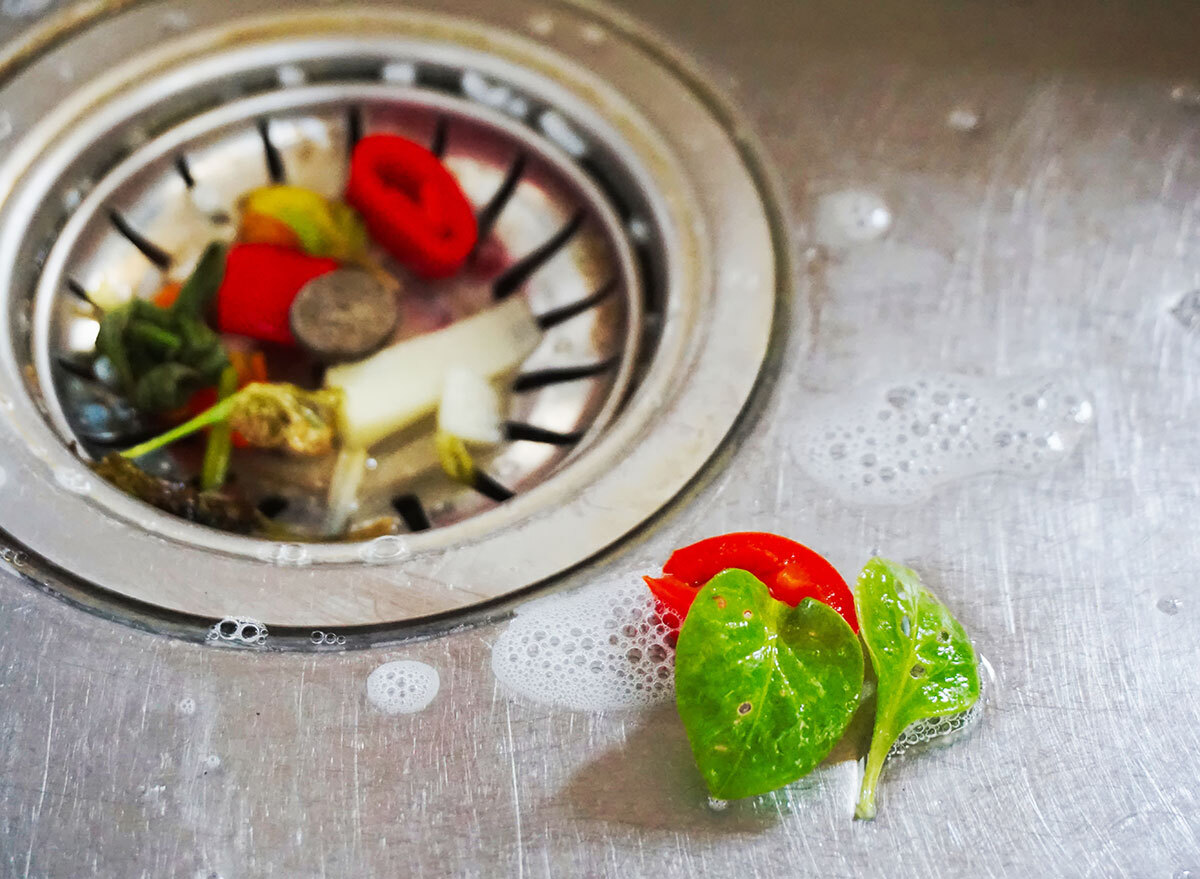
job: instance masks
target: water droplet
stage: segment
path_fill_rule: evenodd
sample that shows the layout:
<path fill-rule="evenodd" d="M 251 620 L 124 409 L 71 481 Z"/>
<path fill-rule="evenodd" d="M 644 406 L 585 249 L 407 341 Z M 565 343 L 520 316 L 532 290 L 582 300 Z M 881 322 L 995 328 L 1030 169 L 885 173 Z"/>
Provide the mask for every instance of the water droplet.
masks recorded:
<path fill-rule="evenodd" d="M 1173 876 L 1173 879 L 1200 879 L 1200 868 L 1182 868 L 1176 871 Z"/>
<path fill-rule="evenodd" d="M 967 106 L 957 106 L 948 113 L 946 119 L 946 125 L 953 130 L 963 133 L 975 132 L 980 128 L 981 118 L 979 112 Z"/>
<path fill-rule="evenodd" d="M 607 37 L 607 33 L 601 26 L 594 24 L 586 24 L 581 29 L 581 35 L 586 43 L 593 45 L 599 45 L 605 41 Z"/>
<path fill-rule="evenodd" d="M 817 238 L 823 244 L 834 247 L 841 247 L 873 241 L 886 235 L 893 223 L 893 215 L 886 203 L 875 193 L 857 190 L 845 190 L 825 195 L 819 199 L 816 208 L 814 222 L 814 231 Z"/>
<path fill-rule="evenodd" d="M 304 85 L 308 79 L 307 73 L 300 66 L 293 64 L 280 65 L 276 72 L 277 79 L 280 85 L 285 88 L 292 88 Z"/>
<path fill-rule="evenodd" d="M 269 546 L 261 550 L 260 557 L 264 560 L 283 567 L 301 567 L 311 564 L 311 558 L 308 548 L 302 544 L 292 543 L 283 543 Z"/>
<path fill-rule="evenodd" d="M 1170 92 L 1170 99 L 1177 104 L 1190 108 L 1200 108 L 1200 87 L 1194 82 L 1185 82 L 1175 85 Z"/>
<path fill-rule="evenodd" d="M 546 14 L 539 14 L 531 17 L 527 23 L 531 31 L 539 36 L 549 36 L 554 30 L 554 22 L 552 17 Z"/>
<path fill-rule="evenodd" d="M 365 469 L 368 471 L 374 471 L 378 468 L 379 464 L 377 459 L 372 457 L 367 459 L 364 464 Z"/>
<path fill-rule="evenodd" d="M 163 24 L 166 29 L 172 31 L 182 31 L 187 29 L 191 24 L 191 18 L 187 13 L 181 10 L 168 10 L 163 17 Z"/>
<path fill-rule="evenodd" d="M 413 85 L 417 79 L 417 70 L 416 65 L 410 62 L 395 61 L 386 63 L 381 69 L 380 78 L 385 82 L 398 85 Z"/>
<path fill-rule="evenodd" d="M 884 467 L 880 469 L 879 474 L 880 479 L 886 482 L 890 482 L 896 478 L 897 473 L 895 469 L 891 467 Z"/>
<path fill-rule="evenodd" d="M 57 484 L 68 491 L 78 494 L 83 494 L 91 490 L 92 484 L 87 473 L 74 467 L 65 466 L 57 468 L 54 474 Z"/>
<path fill-rule="evenodd" d="M 1012 435 L 1009 431 L 1003 430 L 997 432 L 992 439 L 997 448 L 1004 448 L 1010 445 L 1014 439 Z"/>
<path fill-rule="evenodd" d="M 1158 600 L 1156 604 L 1157 609 L 1163 613 L 1169 615 L 1174 615 L 1178 614 L 1182 607 L 1183 603 L 1180 599 L 1172 597 L 1165 597 Z"/>
<path fill-rule="evenodd" d="M 710 796 L 707 800 L 707 804 L 709 809 L 716 812 L 721 812 L 727 810 L 731 801 L 718 799 Z"/>
<path fill-rule="evenodd" d="M 220 767 L 222 760 L 217 754 L 209 754 L 202 761 L 207 770 L 214 770 Z"/>
<path fill-rule="evenodd" d="M 365 561 L 372 564 L 388 564 L 403 558 L 407 553 L 407 542 L 399 536 L 384 536 L 375 539 L 364 545 L 360 550 L 360 557 Z"/>
<path fill-rule="evenodd" d="M 830 457 L 836 460 L 840 460 L 846 457 L 847 451 L 844 444 L 839 443 L 831 446 L 829 450 Z"/>
<path fill-rule="evenodd" d="M 540 128 L 547 137 L 570 155 L 576 158 L 582 157 L 587 153 L 588 147 L 587 142 L 566 119 L 558 112 L 551 109 L 542 113 L 538 120 Z"/>
<path fill-rule="evenodd" d="M 860 460 L 864 467 L 873 467 L 877 462 L 877 456 L 872 453 L 865 453 Z"/>
<path fill-rule="evenodd" d="M 233 617 L 225 617 L 211 627 L 206 640 L 211 642 L 216 641 L 233 642 L 251 645 L 259 645 L 265 642 L 269 634 L 268 629 L 265 624 L 251 618 Z"/>
<path fill-rule="evenodd" d="M 194 714 L 196 710 L 196 704 L 194 699 L 190 697 L 185 697 L 176 702 L 176 709 L 178 713 L 187 716 Z"/>
<path fill-rule="evenodd" d="M 638 243 L 645 243 L 649 241 L 651 236 L 651 228 L 649 224 L 645 219 L 638 217 L 633 217 L 628 224 L 628 231 L 631 238 Z"/>

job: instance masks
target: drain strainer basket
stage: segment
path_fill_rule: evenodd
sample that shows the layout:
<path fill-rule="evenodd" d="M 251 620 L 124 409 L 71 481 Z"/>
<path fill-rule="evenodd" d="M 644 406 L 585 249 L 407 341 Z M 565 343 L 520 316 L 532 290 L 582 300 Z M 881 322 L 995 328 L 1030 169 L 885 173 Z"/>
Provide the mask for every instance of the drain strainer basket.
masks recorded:
<path fill-rule="evenodd" d="M 0 100 L 17 133 L 0 144 L 0 506 L 0 527 L 62 578 L 85 585 L 102 599 L 203 619 L 236 615 L 299 628 L 372 627 L 444 613 L 528 587 L 587 559 L 642 524 L 695 476 L 733 425 L 754 386 L 766 352 L 781 273 L 768 200 L 755 163 L 705 87 L 627 25 L 575 7 L 454 0 L 433 11 L 386 5 L 334 9 L 308 3 L 249 0 L 232 10 L 205 3 L 147 3 L 99 14 L 37 51 L 10 61 Z M 87 417 L 101 401 L 85 368 L 105 299 L 147 295 L 162 276 L 181 274 L 210 238 L 229 237 L 229 209 L 243 191 L 276 180 L 338 193 L 354 141 L 373 131 L 395 132 L 430 145 L 461 183 L 486 231 L 491 265 L 431 295 L 429 308 L 465 313 L 496 297 L 525 296 L 544 329 L 543 341 L 515 376 L 506 445 L 485 462 L 484 492 L 455 488 L 410 443 L 374 450 L 358 515 L 365 521 L 388 508 L 400 512 L 410 533 L 355 543 L 281 543 L 224 533 L 172 517 L 121 493 L 94 475 L 81 458 L 102 453 L 105 439 Z M 265 454 L 242 466 L 240 482 L 276 515 L 304 520 L 325 479 Z"/>

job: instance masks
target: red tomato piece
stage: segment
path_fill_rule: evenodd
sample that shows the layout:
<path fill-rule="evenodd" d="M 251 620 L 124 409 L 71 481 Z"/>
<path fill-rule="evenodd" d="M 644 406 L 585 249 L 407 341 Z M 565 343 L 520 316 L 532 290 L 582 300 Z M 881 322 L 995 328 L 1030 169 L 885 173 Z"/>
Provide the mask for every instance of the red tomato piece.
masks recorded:
<path fill-rule="evenodd" d="M 710 538 L 675 551 L 664 567 L 664 578 L 644 578 L 663 608 L 681 620 L 685 617 L 697 592 L 711 579 L 723 570 L 734 568 L 748 571 L 764 583 L 774 598 L 793 606 L 810 597 L 829 605 L 842 616 L 857 634 L 858 626 L 852 593 L 836 569 L 819 554 L 797 542 L 778 535 L 755 532 L 740 532 Z"/>

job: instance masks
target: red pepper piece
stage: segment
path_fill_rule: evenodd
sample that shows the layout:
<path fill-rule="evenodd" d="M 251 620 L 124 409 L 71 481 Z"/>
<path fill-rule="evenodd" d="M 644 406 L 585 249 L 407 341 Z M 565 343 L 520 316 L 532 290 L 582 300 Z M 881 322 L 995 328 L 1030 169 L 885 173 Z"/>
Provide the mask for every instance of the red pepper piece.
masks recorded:
<path fill-rule="evenodd" d="M 774 598 L 793 606 L 810 597 L 829 605 L 843 617 L 855 632 L 859 630 L 852 594 L 839 573 L 820 555 L 799 543 L 777 535 L 753 532 L 742 532 L 713 537 L 675 551 L 664 567 L 664 578 L 644 578 L 665 612 L 681 619 L 685 618 L 697 592 L 715 575 L 729 568 L 746 570 L 765 583 Z"/>
<path fill-rule="evenodd" d="M 228 255 L 224 279 L 217 295 L 217 328 L 223 332 L 239 334 L 265 341 L 291 345 L 295 343 L 289 323 L 289 308 L 303 286 L 313 279 L 338 269 L 339 263 L 335 260 L 315 257 L 284 247 L 268 244 L 242 244 L 231 248 Z"/>
<path fill-rule="evenodd" d="M 401 263 L 423 278 L 432 279 L 449 277 L 461 268 L 474 247 L 478 232 L 473 210 L 455 179 L 432 152 L 413 142 L 394 134 L 369 135 L 358 142 L 352 157 L 346 199 L 364 217 L 370 236 Z"/>

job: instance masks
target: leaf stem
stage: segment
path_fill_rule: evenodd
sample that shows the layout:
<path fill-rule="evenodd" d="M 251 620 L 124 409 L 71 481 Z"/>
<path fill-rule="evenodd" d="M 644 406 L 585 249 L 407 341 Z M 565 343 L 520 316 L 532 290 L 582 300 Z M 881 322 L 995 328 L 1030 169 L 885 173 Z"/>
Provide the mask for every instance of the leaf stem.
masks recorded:
<path fill-rule="evenodd" d="M 876 815 L 875 790 L 886 758 L 896 737 L 890 723 L 881 723 L 879 715 L 883 712 L 877 712 L 876 722 L 869 749 L 859 798 L 855 812 L 855 817 L 864 820 L 873 820 Z"/>
<path fill-rule="evenodd" d="M 191 419 L 158 436 L 121 453 L 122 457 L 133 459 L 149 454 L 214 424 L 225 421 L 233 411 L 240 396 L 240 392 L 229 397 Z"/>
<path fill-rule="evenodd" d="M 208 491 L 218 489 L 225 483 L 228 474 L 232 449 L 232 427 L 227 419 L 211 427 L 201 471 L 201 490 Z M 218 401 L 224 401 L 236 393 L 239 377 L 236 369 L 232 365 L 223 369 L 218 386 Z"/>

